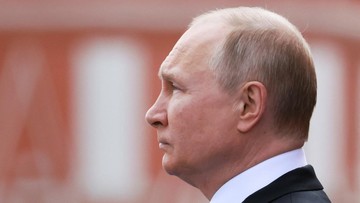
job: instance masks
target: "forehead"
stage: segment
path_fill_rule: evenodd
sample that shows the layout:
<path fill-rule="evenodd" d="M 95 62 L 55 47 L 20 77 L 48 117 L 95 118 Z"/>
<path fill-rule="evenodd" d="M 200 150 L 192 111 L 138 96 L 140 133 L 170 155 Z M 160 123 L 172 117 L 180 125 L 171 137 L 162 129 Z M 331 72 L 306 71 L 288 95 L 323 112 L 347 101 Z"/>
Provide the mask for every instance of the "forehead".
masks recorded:
<path fill-rule="evenodd" d="M 181 71 L 185 71 L 189 73 L 192 73 L 209 69 L 208 63 L 216 46 L 217 46 L 224 40 L 225 36 L 225 32 L 219 32 L 219 30 L 223 29 L 221 24 L 209 23 L 204 23 L 193 26 L 189 29 L 183 34 L 167 57 L 162 64 L 159 70 L 159 74 L 160 78 L 168 75 L 175 76 L 179 68 L 181 68 Z"/>

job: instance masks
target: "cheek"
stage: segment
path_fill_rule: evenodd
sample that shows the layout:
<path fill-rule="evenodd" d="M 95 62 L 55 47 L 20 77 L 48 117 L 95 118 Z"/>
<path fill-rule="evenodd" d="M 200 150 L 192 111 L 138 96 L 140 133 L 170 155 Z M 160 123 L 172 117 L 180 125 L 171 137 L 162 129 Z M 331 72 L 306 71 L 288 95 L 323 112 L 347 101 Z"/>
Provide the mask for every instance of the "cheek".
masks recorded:
<path fill-rule="evenodd" d="M 231 118 L 232 114 L 228 112 L 229 109 L 224 105 L 220 105 L 205 99 L 195 103 L 194 100 L 190 100 L 173 101 L 169 103 L 168 110 L 168 130 L 167 132 L 173 145 L 174 152 L 166 154 L 164 161 L 165 166 L 170 167 L 171 163 L 175 163 L 179 166 L 194 167 L 205 167 L 209 160 L 214 160 L 217 164 L 217 160 L 223 160 L 223 153 L 225 147 L 229 146 L 230 139 L 224 139 L 225 135 L 229 136 L 234 134 L 233 130 L 234 123 L 232 123 L 235 118 Z"/>
<path fill-rule="evenodd" d="M 205 139 L 214 138 L 215 140 L 216 135 L 225 133 L 223 132 L 232 125 L 229 121 L 231 121 L 231 113 L 229 113 L 228 108 L 221 104 L 205 99 L 195 101 L 193 100 L 184 100 L 174 101 L 169 105 L 168 112 L 168 120 L 169 128 L 174 132 L 173 136 L 177 135 L 177 139 L 187 139 L 191 138 L 192 141 L 197 142 L 201 142 Z"/>
<path fill-rule="evenodd" d="M 225 95 L 216 92 L 212 94 L 210 90 L 204 93 L 196 92 L 198 94 L 179 94 L 172 97 L 168 104 L 168 125 L 170 131 L 172 131 L 172 137 L 176 136 L 176 139 L 190 139 L 194 141 L 204 141 L 204 139 L 218 139 L 219 136 L 229 133 L 233 133 L 236 122 L 236 115 L 233 110 L 233 105 L 230 99 Z"/>
<path fill-rule="evenodd" d="M 204 121 L 205 117 L 206 119 L 206 114 L 210 112 L 208 110 L 206 106 L 206 105 L 196 101 L 183 99 L 182 100 L 178 100 L 173 102 L 169 104 L 168 113 L 169 124 L 171 128 L 176 126 L 184 128 L 181 130 L 185 130 L 188 128 L 192 128 L 195 124 L 199 124 Z"/>
<path fill-rule="evenodd" d="M 191 100 L 182 99 L 182 100 L 173 101 L 168 107 L 168 123 L 172 141 L 176 141 L 177 145 L 185 145 L 181 147 L 183 148 L 193 144 L 192 143 L 196 142 L 200 139 L 202 134 L 206 133 L 208 124 L 206 115 L 207 111 L 204 107 L 200 105 L 200 102 L 195 102 Z"/>

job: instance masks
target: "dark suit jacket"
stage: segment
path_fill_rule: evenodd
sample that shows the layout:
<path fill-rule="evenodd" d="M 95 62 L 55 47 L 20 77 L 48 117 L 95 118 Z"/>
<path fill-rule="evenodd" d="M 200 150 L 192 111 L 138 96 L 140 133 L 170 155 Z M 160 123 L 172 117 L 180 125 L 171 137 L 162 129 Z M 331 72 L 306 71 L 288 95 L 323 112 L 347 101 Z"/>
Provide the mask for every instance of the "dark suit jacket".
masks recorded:
<path fill-rule="evenodd" d="M 331 202 L 325 193 L 321 184 L 317 178 L 314 171 L 313 167 L 309 165 L 295 169 L 285 174 L 274 181 L 268 185 L 254 193 L 245 199 L 242 203 L 265 203 L 269 202 L 274 203 L 327 203 Z"/>

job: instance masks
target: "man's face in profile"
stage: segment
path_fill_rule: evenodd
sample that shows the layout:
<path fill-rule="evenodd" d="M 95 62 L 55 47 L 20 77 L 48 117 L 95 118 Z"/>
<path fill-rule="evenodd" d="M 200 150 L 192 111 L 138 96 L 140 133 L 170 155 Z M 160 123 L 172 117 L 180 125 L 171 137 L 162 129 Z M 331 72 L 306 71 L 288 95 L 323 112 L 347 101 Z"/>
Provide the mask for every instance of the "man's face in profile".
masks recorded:
<path fill-rule="evenodd" d="M 218 39 L 223 33 L 214 32 L 220 27 L 211 27 L 206 23 L 192 27 L 182 36 L 161 66 L 159 73 L 162 85 L 162 89 L 158 98 L 154 105 L 148 111 L 146 117 L 147 121 L 157 129 L 159 146 L 164 152 L 162 163 L 165 170 L 170 174 L 176 175 L 186 180 L 193 175 L 198 175 L 205 171 L 210 171 L 215 168 L 220 167 L 227 157 L 234 144 L 233 139 L 237 135 L 236 128 L 237 122 L 236 113 L 233 108 L 235 100 L 232 96 L 219 87 L 215 77 L 214 72 L 210 70 L 209 63 L 210 57 Z"/>

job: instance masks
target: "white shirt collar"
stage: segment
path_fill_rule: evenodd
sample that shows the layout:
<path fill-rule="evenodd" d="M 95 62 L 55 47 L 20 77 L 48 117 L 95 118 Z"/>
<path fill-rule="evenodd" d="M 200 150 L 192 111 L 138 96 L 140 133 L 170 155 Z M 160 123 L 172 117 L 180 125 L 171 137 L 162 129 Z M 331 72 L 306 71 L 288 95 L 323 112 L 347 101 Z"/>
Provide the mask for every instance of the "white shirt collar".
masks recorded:
<path fill-rule="evenodd" d="M 307 165 L 307 163 L 303 149 L 297 149 L 276 156 L 262 162 L 252 167 L 238 175 L 233 178 L 227 182 L 215 193 L 210 202 L 211 203 L 238 203 L 244 201 L 247 197 L 270 183 L 286 173 L 297 168 Z"/>

